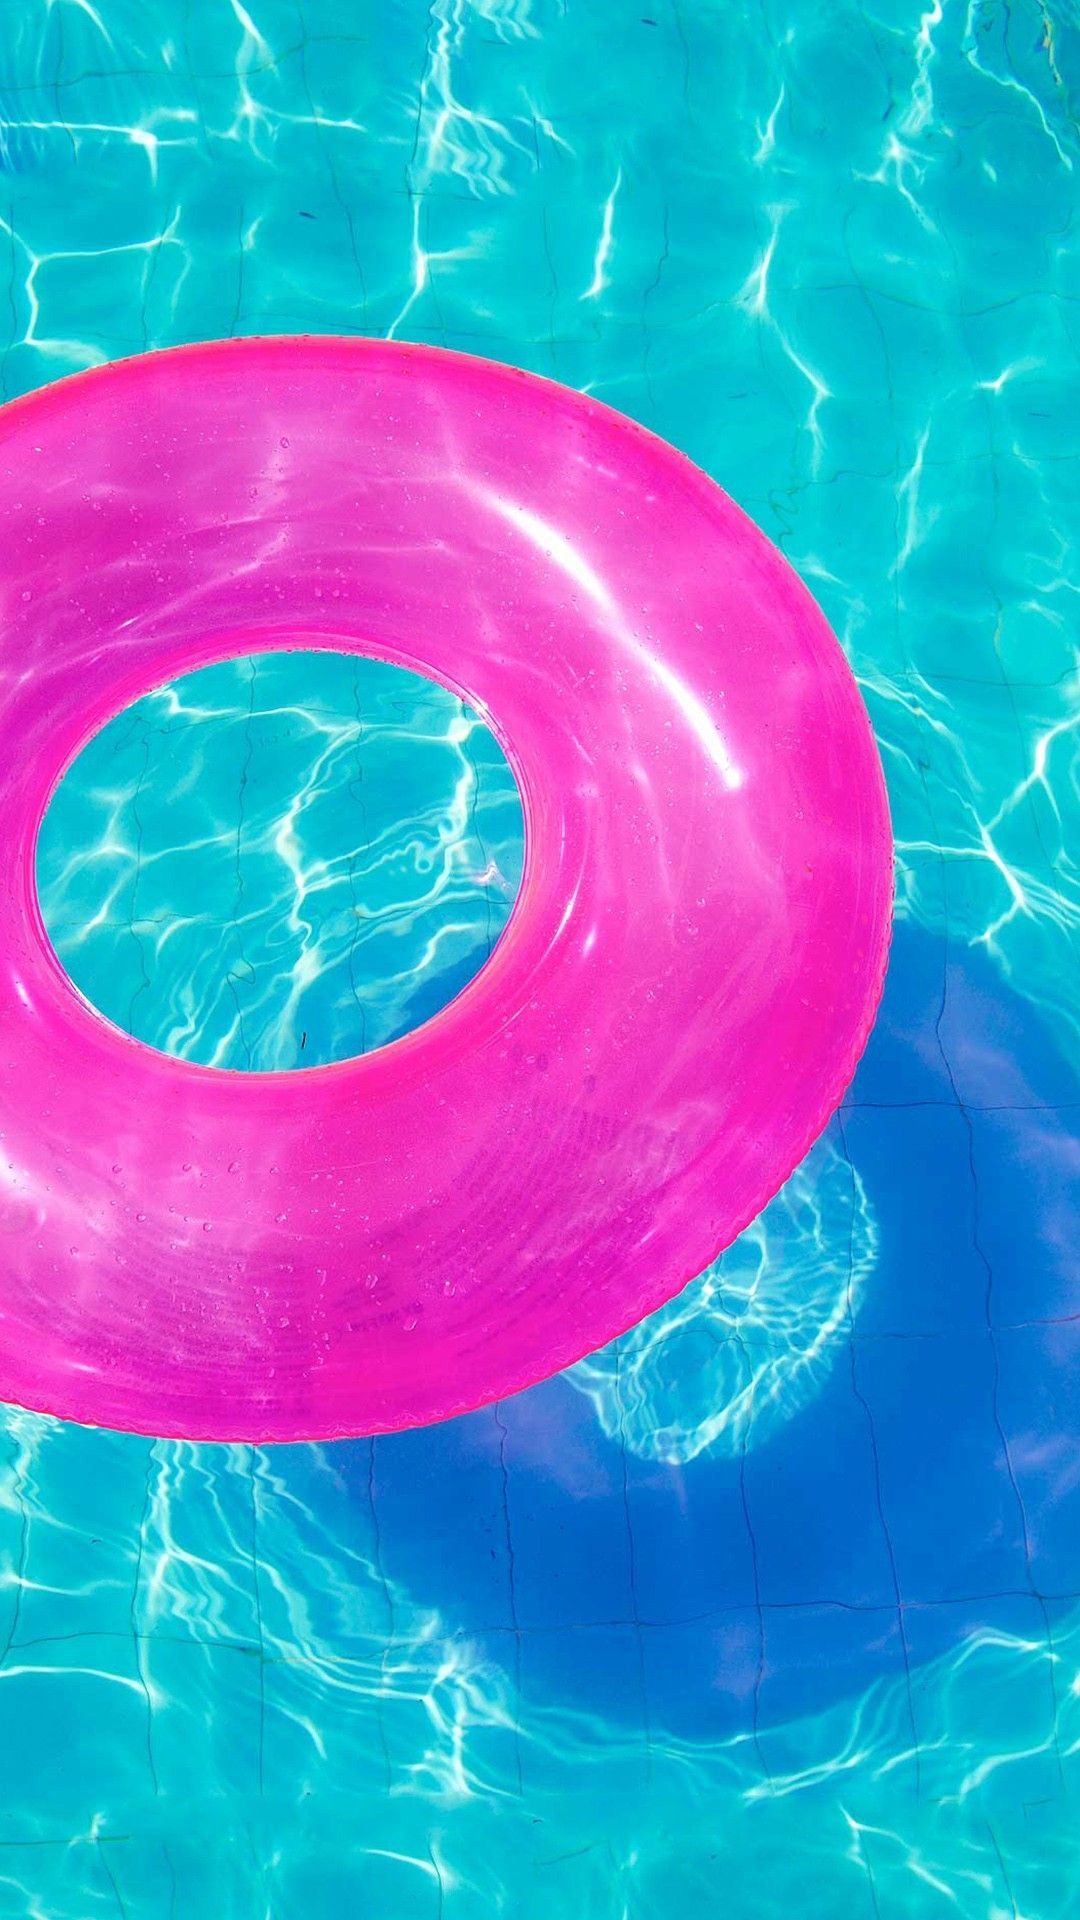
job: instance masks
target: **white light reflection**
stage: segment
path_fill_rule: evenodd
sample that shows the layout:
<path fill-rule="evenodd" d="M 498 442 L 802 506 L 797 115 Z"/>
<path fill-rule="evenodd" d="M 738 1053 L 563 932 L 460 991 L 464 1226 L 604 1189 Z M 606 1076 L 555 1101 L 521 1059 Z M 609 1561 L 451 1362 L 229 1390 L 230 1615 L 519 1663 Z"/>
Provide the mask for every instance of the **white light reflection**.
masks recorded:
<path fill-rule="evenodd" d="M 699 697 L 670 666 L 632 632 L 611 593 L 590 563 L 566 535 L 530 508 L 508 500 L 487 487 L 477 486 L 471 490 L 558 566 L 583 591 L 604 615 L 610 632 L 625 649 L 630 652 L 665 689 L 708 756 L 719 771 L 726 787 L 733 792 L 743 785 L 745 774 L 734 762 L 711 714 Z"/>

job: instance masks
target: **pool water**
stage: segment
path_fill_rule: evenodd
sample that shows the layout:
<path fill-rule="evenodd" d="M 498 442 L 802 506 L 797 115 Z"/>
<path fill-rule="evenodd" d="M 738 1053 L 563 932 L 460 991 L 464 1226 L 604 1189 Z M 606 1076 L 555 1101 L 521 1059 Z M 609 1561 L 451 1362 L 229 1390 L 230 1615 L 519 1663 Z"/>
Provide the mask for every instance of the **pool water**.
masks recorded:
<path fill-rule="evenodd" d="M 493 734 L 457 696 L 418 673 L 353 654 L 301 651 L 250 655 L 198 670 L 152 692 L 114 718 L 83 748 L 50 802 L 38 841 L 36 877 L 44 921 L 56 951 L 77 987 L 115 1024 L 152 1046 L 205 1065 L 257 1072 L 316 1066 L 377 1049 L 431 1017 L 463 988 L 490 956 L 519 893 L 524 851 L 523 810 L 513 774 Z"/>
<path fill-rule="evenodd" d="M 12 14 L 0 53 L 0 391 L 8 397 L 101 359 L 215 334 L 331 330 L 423 339 L 512 361 L 594 392 L 679 444 L 739 500 L 809 582 L 849 652 L 882 746 L 898 843 L 898 922 L 883 1011 L 853 1088 L 824 1139 L 758 1224 L 660 1315 L 562 1377 L 466 1419 L 399 1436 L 311 1448 L 209 1447 L 85 1432 L 12 1409 L 0 1434 L 0 1920 L 329 1920 L 333 1917 L 702 1920 L 958 1915 L 971 1920 L 1056 1920 L 1075 1913 L 1080 1672 L 1080 1310 L 1076 1273 L 1077 1077 L 1077 356 L 1080 22 L 1066 0 L 765 1 L 754 11 L 696 0 L 205 1 L 58 0 Z M 126 1017 L 149 955 L 144 1037 L 236 1044 L 203 924 L 184 922 L 163 950 L 132 936 L 131 782 L 116 766 L 71 790 L 44 890 L 70 943 Z M 249 1065 L 299 1043 L 272 940 L 301 894 L 268 859 L 214 922 L 223 943 L 257 914 L 268 955 Z M 299 869 L 342 856 L 340 762 L 321 777 L 319 713 L 345 699 L 329 684 L 296 686 L 285 796 L 319 795 Z M 514 851 L 510 792 L 492 846 L 447 829 L 463 969 L 482 960 Z M 446 997 L 415 865 L 402 857 L 403 954 L 367 954 L 363 987 L 386 1033 L 404 1011 L 394 980 Z M 209 839 L 237 832 L 236 715 L 249 693 L 237 668 L 213 695 L 215 774 L 191 793 Z M 463 772 L 446 711 L 427 725 L 421 819 L 451 819 Z M 171 823 L 147 919 L 170 909 L 192 841 Z M 330 1050 L 356 1042 L 332 1016 L 341 976 L 308 1026 Z M 86 852 L 115 909 L 89 931 Z"/>

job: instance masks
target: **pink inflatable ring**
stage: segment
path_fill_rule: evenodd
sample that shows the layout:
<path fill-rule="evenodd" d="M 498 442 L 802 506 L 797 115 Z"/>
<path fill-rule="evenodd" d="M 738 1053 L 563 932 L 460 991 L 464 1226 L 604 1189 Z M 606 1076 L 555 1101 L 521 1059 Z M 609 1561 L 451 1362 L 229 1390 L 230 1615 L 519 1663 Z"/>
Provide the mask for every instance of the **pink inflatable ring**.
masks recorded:
<path fill-rule="evenodd" d="M 670 1297 L 758 1214 L 838 1105 L 867 1036 L 883 982 L 891 898 L 891 848 L 881 768 L 852 676 L 816 605 L 772 546 L 706 476 L 656 438 L 595 401 L 490 362 L 414 346 L 317 337 L 247 340 L 156 353 L 58 382 L 0 412 L 3 590 L 0 954 L 0 1398 L 37 1410 L 154 1435 L 258 1441 L 354 1435 L 430 1422 L 522 1388 L 603 1344 Z M 183 1063 L 124 1035 L 80 997 L 49 946 L 34 887 L 36 833 L 55 784 L 88 738 L 137 696 L 190 669 L 240 653 L 293 646 L 355 651 L 423 671 L 465 696 L 491 723 L 519 779 L 527 831 L 522 891 L 494 957 L 431 1022 L 375 1054 L 303 1072 L 250 1075 Z"/>

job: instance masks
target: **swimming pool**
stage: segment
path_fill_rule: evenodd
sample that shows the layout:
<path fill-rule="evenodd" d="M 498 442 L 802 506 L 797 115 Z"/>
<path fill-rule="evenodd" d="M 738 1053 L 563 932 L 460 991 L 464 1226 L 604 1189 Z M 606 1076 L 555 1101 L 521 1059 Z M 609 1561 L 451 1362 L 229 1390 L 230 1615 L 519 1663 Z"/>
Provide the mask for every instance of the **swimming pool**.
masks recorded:
<path fill-rule="evenodd" d="M 680 445 L 738 499 L 802 572 L 845 642 L 879 733 L 899 844 L 899 917 L 885 1007 L 839 1120 L 765 1217 L 672 1307 L 565 1377 L 440 1429 L 314 1449 L 215 1448 L 84 1432 L 15 1411 L 4 1415 L 0 1527 L 0 1916 L 184 1916 L 602 1916 L 1065 1915 L 1072 1912 L 1080 1645 L 1076 1222 L 1066 1199 L 1076 1166 L 1075 845 L 1075 256 L 1077 21 L 1059 5 L 765 5 L 751 17 L 698 0 L 321 5 L 109 6 L 63 0 L 9 27 L 0 90 L 0 388 L 7 397 L 97 359 L 214 334 L 333 329 L 422 339 L 513 361 L 597 393 Z M 470 851 L 477 954 L 494 878 Z"/>

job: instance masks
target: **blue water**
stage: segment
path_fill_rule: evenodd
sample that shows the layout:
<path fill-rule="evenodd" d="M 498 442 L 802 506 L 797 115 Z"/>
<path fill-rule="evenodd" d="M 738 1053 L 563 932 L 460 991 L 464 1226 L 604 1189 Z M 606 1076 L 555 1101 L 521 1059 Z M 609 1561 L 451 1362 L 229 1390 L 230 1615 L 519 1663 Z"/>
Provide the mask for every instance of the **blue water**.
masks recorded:
<path fill-rule="evenodd" d="M 207 1065 L 245 1070 L 281 1070 L 349 1058 L 386 1044 L 437 1013 L 483 966 L 508 920 L 521 880 L 525 837 L 521 801 L 511 770 L 493 734 L 456 695 L 414 672 L 348 655 L 272 652 L 201 669 L 157 690 L 115 718 L 84 748 L 50 803 L 38 842 L 38 894 L 52 943 L 74 982 L 114 1023 L 152 1046 Z"/>
<path fill-rule="evenodd" d="M 8 396 L 105 357 L 218 333 L 327 329 L 421 338 L 518 362 L 599 394 L 683 446 L 746 507 L 818 594 L 858 673 L 886 762 L 898 844 L 898 927 L 883 1013 L 842 1114 L 764 1219 L 673 1305 L 611 1349 L 528 1394 L 434 1430 L 314 1449 L 215 1448 L 87 1433 L 15 1411 L 4 1416 L 0 1517 L 0 1916 L 23 1920 L 188 1920 L 487 1919 L 771 1920 L 956 1915 L 972 1920 L 1065 1920 L 1076 1912 L 1080 1700 L 1080 1300 L 1077 1283 L 1077 691 L 1075 667 L 1080 23 L 1067 0 L 718 4 L 713 0 L 440 0 L 387 4 L 58 0 L 11 15 L 0 54 L 0 384 Z M 72 892 L 71 949 L 124 972 L 145 1036 L 236 1044 L 203 927 L 184 930 L 165 967 L 131 903 L 130 792 L 108 780 L 69 819 L 49 886 Z M 432 921 L 403 859 L 418 1004 L 403 1014 L 384 955 L 363 979 L 383 1019 L 412 1018 L 452 984 L 426 961 Z M 462 969 L 481 958 L 493 885 L 465 827 L 453 841 Z M 83 937 L 87 853 L 113 824 L 114 928 Z M 299 1039 L 268 965 L 250 1018 L 254 1067 Z M 209 784 L 210 840 L 237 829 L 236 759 Z M 304 718 L 282 797 L 322 791 Z M 340 827 L 320 812 L 301 863 L 341 857 Z M 160 907 L 176 899 L 184 848 L 162 839 Z M 425 786 L 425 818 L 453 805 L 452 755 L 443 796 Z M 329 686 L 297 692 L 302 713 L 324 711 Z M 353 1046 L 326 1011 L 320 1045 Z M 240 926 L 233 889 L 214 939 Z M 281 924 L 299 895 L 276 878 Z M 330 917 L 315 944 L 340 956 Z"/>

